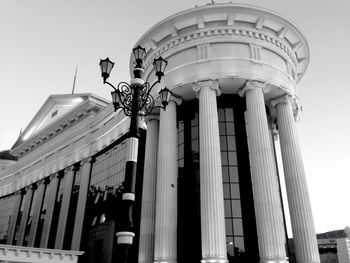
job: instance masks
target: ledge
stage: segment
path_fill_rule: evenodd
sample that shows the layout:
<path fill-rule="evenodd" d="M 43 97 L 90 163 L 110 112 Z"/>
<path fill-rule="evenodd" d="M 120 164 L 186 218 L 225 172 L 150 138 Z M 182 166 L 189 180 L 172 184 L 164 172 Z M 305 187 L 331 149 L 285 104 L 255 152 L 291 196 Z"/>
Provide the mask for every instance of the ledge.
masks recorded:
<path fill-rule="evenodd" d="M 8 261 L 13 262 L 43 262 L 48 263 L 52 262 L 59 263 L 66 262 L 75 263 L 78 261 L 78 257 L 85 253 L 82 251 L 74 251 L 64 250 L 50 249 L 27 247 L 7 245 L 0 245 L 0 260 Z"/>

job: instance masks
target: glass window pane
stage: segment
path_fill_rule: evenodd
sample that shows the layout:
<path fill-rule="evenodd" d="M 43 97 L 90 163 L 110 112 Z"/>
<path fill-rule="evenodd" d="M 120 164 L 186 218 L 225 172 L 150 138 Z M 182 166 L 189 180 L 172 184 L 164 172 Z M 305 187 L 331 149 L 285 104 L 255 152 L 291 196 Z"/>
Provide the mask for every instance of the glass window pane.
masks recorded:
<path fill-rule="evenodd" d="M 226 127 L 225 123 L 219 123 L 219 134 L 221 135 L 225 135 L 226 133 L 226 129 L 225 125 Z"/>
<path fill-rule="evenodd" d="M 242 219 L 233 219 L 233 222 L 234 234 L 235 236 L 239 235 L 237 236 L 243 236 L 243 232 Z"/>
<path fill-rule="evenodd" d="M 232 210 L 232 216 L 236 218 L 238 217 L 239 219 L 241 216 L 241 207 L 240 200 L 231 200 Z"/>
<path fill-rule="evenodd" d="M 197 138 L 196 140 L 192 140 L 191 147 L 193 148 L 191 148 L 193 152 L 199 152 L 199 142 Z"/>
<path fill-rule="evenodd" d="M 239 250 L 239 252 L 244 252 L 245 250 L 244 246 L 244 242 L 243 237 L 234 237 L 234 242 L 235 248 L 236 246 Z"/>
<path fill-rule="evenodd" d="M 234 245 L 233 238 L 231 237 L 226 237 L 227 252 L 230 257 L 233 257 L 234 255 Z"/>
<path fill-rule="evenodd" d="M 221 152 L 221 159 L 222 165 L 227 165 L 228 163 L 227 156 L 227 152 Z"/>
<path fill-rule="evenodd" d="M 232 183 L 230 184 L 231 188 L 230 186 L 231 190 L 231 198 L 234 199 L 240 199 L 239 184 L 235 183 Z"/>
<path fill-rule="evenodd" d="M 225 219 L 225 223 L 226 235 L 233 235 L 232 228 L 232 220 L 230 219 Z"/>
<path fill-rule="evenodd" d="M 224 199 L 230 199 L 230 185 L 226 183 L 224 184 L 223 185 Z"/>
<path fill-rule="evenodd" d="M 184 132 L 182 131 L 178 133 L 178 144 L 183 144 L 184 142 Z"/>
<path fill-rule="evenodd" d="M 236 145 L 235 136 L 227 136 L 227 149 L 230 151 L 236 151 Z"/>
<path fill-rule="evenodd" d="M 225 109 L 226 121 L 232 122 L 234 121 L 233 110 L 232 108 L 227 108 Z"/>
<path fill-rule="evenodd" d="M 229 182 L 229 175 L 228 168 L 229 167 L 226 166 L 222 167 L 222 171 L 223 181 L 225 184 L 225 182 Z"/>
<path fill-rule="evenodd" d="M 224 200 L 225 216 L 225 218 L 230 218 L 232 217 L 231 212 L 231 207 L 230 207 L 231 205 L 230 200 Z"/>
<path fill-rule="evenodd" d="M 237 157 L 236 152 L 228 152 L 228 155 L 229 165 L 237 165 Z"/>
<path fill-rule="evenodd" d="M 180 159 L 184 158 L 184 144 L 182 144 L 178 146 L 178 159 Z"/>
<path fill-rule="evenodd" d="M 226 123 L 227 134 L 230 135 L 235 135 L 234 125 L 233 121 L 232 123 Z"/>
<path fill-rule="evenodd" d="M 191 126 L 198 125 L 198 113 L 195 113 L 195 118 L 191 120 Z"/>
<path fill-rule="evenodd" d="M 184 121 L 179 121 L 179 123 L 178 127 L 179 131 L 183 131 L 184 127 Z"/>
<path fill-rule="evenodd" d="M 220 147 L 221 151 L 227 150 L 226 136 L 220 136 Z"/>
<path fill-rule="evenodd" d="M 178 166 L 181 168 L 185 167 L 184 166 L 184 159 L 182 159 L 178 161 Z"/>
<path fill-rule="evenodd" d="M 225 118 L 224 109 L 220 108 L 218 110 L 218 116 L 219 122 L 224 122 L 225 120 Z"/>
<path fill-rule="evenodd" d="M 198 126 L 195 126 L 191 128 L 191 138 L 194 139 L 198 138 Z"/>
<path fill-rule="evenodd" d="M 230 166 L 229 169 L 230 180 L 231 184 L 233 182 L 239 182 L 238 173 L 238 167 L 236 166 Z"/>

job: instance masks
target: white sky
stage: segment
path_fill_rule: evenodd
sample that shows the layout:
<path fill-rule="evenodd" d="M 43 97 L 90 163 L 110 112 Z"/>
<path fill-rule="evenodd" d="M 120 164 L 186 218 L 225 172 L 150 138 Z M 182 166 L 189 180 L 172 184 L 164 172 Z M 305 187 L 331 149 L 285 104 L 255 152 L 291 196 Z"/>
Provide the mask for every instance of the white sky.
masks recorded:
<path fill-rule="evenodd" d="M 175 1 L 163 0 L 102 0 L 98 1 L 88 0 L 26 0 L 0 0 L 0 150 L 10 149 L 17 138 L 21 128 L 24 129 L 50 94 L 62 94 L 71 92 L 75 68 L 78 64 L 78 72 L 75 93 L 94 93 L 110 100 L 110 89 L 102 84 L 98 63 L 100 58 L 108 57 L 116 63 L 110 78 L 110 82 L 129 81 L 129 59 L 132 48 L 141 35 L 156 23 L 170 15 L 188 8 L 209 3 L 209 0 L 179 0 Z M 242 3 L 260 6 L 277 12 L 292 20 L 301 28 L 309 42 L 311 54 L 310 64 L 303 79 L 299 83 L 298 92 L 303 110 L 298 126 L 315 222 L 316 232 L 321 232 L 343 228 L 350 223 L 350 209 L 348 209 L 350 175 L 348 167 L 350 160 L 349 121 L 350 109 L 350 88 L 348 84 L 350 53 L 350 2 L 346 0 L 327 1 L 323 0 L 263 0 L 247 0 Z M 221 3 L 226 1 L 215 1 Z"/>

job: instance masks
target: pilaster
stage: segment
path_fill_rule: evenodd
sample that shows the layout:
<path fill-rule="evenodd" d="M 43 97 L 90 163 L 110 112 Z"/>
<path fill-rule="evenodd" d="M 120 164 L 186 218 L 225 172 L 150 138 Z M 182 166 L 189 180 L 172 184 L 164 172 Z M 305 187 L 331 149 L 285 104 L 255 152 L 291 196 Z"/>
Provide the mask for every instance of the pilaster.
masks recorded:
<path fill-rule="evenodd" d="M 56 173 L 51 176 L 50 177 L 50 182 L 48 186 L 48 192 L 49 190 L 47 205 L 43 228 L 41 237 L 40 246 L 42 248 L 47 248 L 48 246 L 50 232 L 53 216 L 56 199 L 58 190 L 58 186 L 60 179 L 61 175 L 58 173 Z"/>
<path fill-rule="evenodd" d="M 12 213 L 11 219 L 8 232 L 8 236 L 7 243 L 8 245 L 12 245 L 14 237 L 16 225 L 18 219 L 18 215 L 20 210 L 23 199 L 24 193 L 25 195 L 25 190 L 22 189 L 22 190 L 17 191 L 15 195 L 16 195 L 15 203 L 13 208 Z"/>
<path fill-rule="evenodd" d="M 37 232 L 38 224 L 40 219 L 40 215 L 46 190 L 48 180 L 43 179 L 38 183 L 37 196 L 35 204 L 33 204 L 33 213 L 31 226 L 28 241 L 28 247 L 34 247 L 34 243 Z"/>
<path fill-rule="evenodd" d="M 34 193 L 37 188 L 37 186 L 38 185 L 34 184 L 30 186 L 29 186 L 25 196 L 24 197 L 24 209 L 21 220 L 20 225 L 19 231 L 18 233 L 18 237 L 16 245 L 21 246 L 23 245 L 23 242 L 25 237 L 28 219 L 32 204 L 33 197 Z"/>
<path fill-rule="evenodd" d="M 63 249 L 63 245 L 66 226 L 68 222 L 67 221 L 69 208 L 74 180 L 74 171 L 75 173 L 73 166 L 70 166 L 64 170 L 65 182 L 63 193 L 62 203 L 61 205 L 57 230 L 55 242 L 55 249 Z"/>
<path fill-rule="evenodd" d="M 78 251 L 80 250 L 80 246 L 83 228 L 84 219 L 87 199 L 88 192 L 92 167 L 93 163 L 95 162 L 95 158 L 91 157 L 83 160 L 81 163 L 80 169 L 82 169 L 78 199 L 75 220 L 74 225 L 74 229 L 72 239 L 72 245 L 71 249 Z"/>

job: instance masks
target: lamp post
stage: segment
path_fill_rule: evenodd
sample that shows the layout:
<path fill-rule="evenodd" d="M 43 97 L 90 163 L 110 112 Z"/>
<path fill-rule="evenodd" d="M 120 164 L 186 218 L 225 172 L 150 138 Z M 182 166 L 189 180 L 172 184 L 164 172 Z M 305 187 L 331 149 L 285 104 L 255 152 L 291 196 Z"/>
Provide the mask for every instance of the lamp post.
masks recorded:
<path fill-rule="evenodd" d="M 122 207 L 120 213 L 120 224 L 117 229 L 117 262 L 124 263 L 128 261 L 128 254 L 130 248 L 133 243 L 133 238 L 135 235 L 132 214 L 135 197 L 136 174 L 139 136 L 138 122 L 139 116 L 146 116 L 150 114 L 152 110 L 158 107 L 165 110 L 171 95 L 170 91 L 166 88 L 162 89 L 158 94 L 162 105 L 155 105 L 155 101 L 150 93 L 154 86 L 161 82 L 167 62 L 161 57 L 153 60 L 155 75 L 159 78 L 151 85 L 142 79 L 143 75 L 143 59 L 146 53 L 145 49 L 140 46 L 133 49 L 133 53 L 135 60 L 135 66 L 133 72 L 134 78 L 132 78 L 130 85 L 125 82 L 119 82 L 117 88 L 107 81 L 114 64 L 107 58 L 104 60 L 100 60 L 101 75 L 104 83 L 112 87 L 114 91 L 111 92 L 113 104 L 115 111 L 122 109 L 126 116 L 130 116 L 130 126 L 127 138 L 127 153 L 125 173 L 124 188 L 122 199 Z"/>

